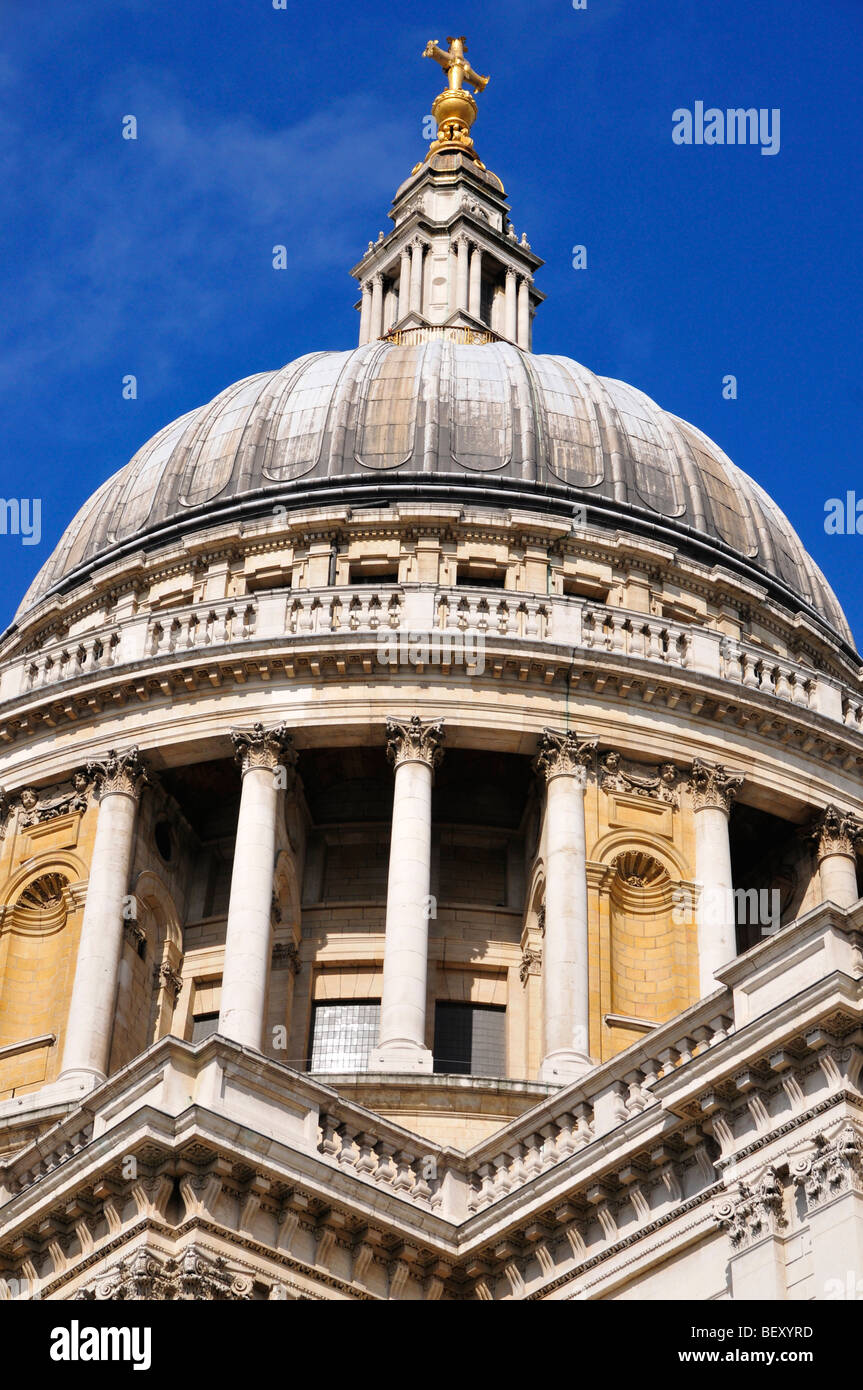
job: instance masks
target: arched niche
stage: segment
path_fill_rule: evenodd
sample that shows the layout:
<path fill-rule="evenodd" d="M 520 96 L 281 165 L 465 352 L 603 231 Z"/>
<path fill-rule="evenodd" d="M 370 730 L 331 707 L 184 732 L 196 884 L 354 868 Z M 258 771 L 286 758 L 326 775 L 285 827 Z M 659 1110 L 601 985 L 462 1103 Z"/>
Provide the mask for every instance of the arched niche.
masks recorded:
<path fill-rule="evenodd" d="M 0 1096 L 7 1097 L 39 1086 L 56 1074 L 73 982 L 83 900 L 80 862 L 72 855 L 52 855 L 35 864 L 31 862 L 6 885 L 0 924 Z"/>
<path fill-rule="evenodd" d="M 592 1004 L 591 1035 L 599 1044 L 599 1056 L 604 1060 L 640 1040 L 654 1026 L 682 1011 L 698 998 L 697 943 L 690 907 L 692 888 L 686 866 L 677 850 L 664 839 L 629 829 L 608 833 L 597 845 L 588 867 L 592 948 Z"/>

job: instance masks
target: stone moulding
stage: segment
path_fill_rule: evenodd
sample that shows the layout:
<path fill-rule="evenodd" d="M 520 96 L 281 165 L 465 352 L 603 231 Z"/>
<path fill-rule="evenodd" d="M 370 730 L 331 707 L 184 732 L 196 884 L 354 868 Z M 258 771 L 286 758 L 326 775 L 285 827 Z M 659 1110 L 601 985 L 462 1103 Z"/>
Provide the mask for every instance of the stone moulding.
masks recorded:
<path fill-rule="evenodd" d="M 737 687 L 705 674 L 662 667 L 643 659 L 584 653 L 546 641 L 494 637 L 485 639 L 485 676 L 472 678 L 494 685 L 503 682 L 523 691 L 525 684 L 552 689 L 562 683 L 589 701 L 595 698 L 605 704 L 611 696 L 639 711 L 645 706 L 686 711 L 710 724 L 744 730 L 810 761 L 855 772 L 863 768 L 863 739 L 857 726 L 747 687 Z M 116 666 L 96 679 L 83 677 L 59 698 L 44 688 L 0 706 L 0 741 L 9 747 L 67 723 L 89 720 L 97 713 L 150 704 L 157 708 L 166 701 L 175 708 L 202 691 L 217 689 L 244 691 L 253 683 L 333 680 L 366 682 L 379 668 L 377 639 L 357 633 L 250 644 L 220 657 L 217 652 L 187 653 L 183 662 L 139 662 L 130 667 Z M 431 668 L 422 678 L 435 680 Z"/>

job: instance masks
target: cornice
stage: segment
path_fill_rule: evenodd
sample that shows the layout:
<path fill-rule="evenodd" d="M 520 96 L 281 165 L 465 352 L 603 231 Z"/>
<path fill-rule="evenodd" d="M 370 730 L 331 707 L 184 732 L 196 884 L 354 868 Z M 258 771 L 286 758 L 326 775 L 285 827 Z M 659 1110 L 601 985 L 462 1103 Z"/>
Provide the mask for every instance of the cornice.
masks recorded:
<path fill-rule="evenodd" d="M 608 651 L 599 651 L 592 660 L 565 648 L 518 639 L 497 639 L 486 644 L 485 676 L 471 680 L 503 684 L 523 693 L 526 687 L 549 690 L 559 685 L 600 697 L 603 712 L 613 697 L 629 710 L 668 709 L 692 720 L 691 735 L 709 737 L 711 727 L 744 729 L 767 745 L 856 776 L 863 767 L 863 734 L 853 726 L 843 726 L 808 709 L 746 687 L 738 687 L 705 675 L 675 671 L 638 658 L 617 659 Z M 330 636 L 287 637 L 280 652 L 270 640 L 259 644 L 252 638 L 220 648 L 209 647 L 181 662 L 149 659 L 106 670 L 95 689 L 91 676 L 76 677 L 42 696 L 24 696 L 0 710 L 0 749 L 62 727 L 97 728 L 99 715 L 111 710 L 168 703 L 176 712 L 199 691 L 305 680 L 314 685 L 330 680 L 365 685 L 373 672 L 384 690 L 388 677 L 379 663 L 379 640 L 372 635 Z M 440 699 L 451 719 L 457 687 L 442 674 Z M 435 676 L 429 668 L 423 674 L 424 684 Z M 590 711 L 586 716 L 598 723 L 601 716 Z"/>

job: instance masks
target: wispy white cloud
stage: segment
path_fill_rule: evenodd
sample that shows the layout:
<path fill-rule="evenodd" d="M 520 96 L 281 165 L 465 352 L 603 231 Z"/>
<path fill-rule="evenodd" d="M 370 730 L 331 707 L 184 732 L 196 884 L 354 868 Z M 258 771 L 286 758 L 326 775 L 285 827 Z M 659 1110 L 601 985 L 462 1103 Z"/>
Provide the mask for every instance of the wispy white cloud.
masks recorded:
<path fill-rule="evenodd" d="M 0 122 L 0 165 L 13 192 L 4 218 L 16 220 L 17 262 L 8 262 L 2 273 L 15 292 L 6 326 L 10 342 L 0 373 L 0 391 L 13 389 L 35 373 L 110 359 L 146 315 L 149 353 L 167 373 L 180 363 L 189 343 L 219 325 L 229 296 L 225 288 L 238 273 L 248 279 L 250 262 L 260 262 L 262 298 L 273 244 L 288 245 L 291 295 L 300 303 L 313 299 L 318 271 L 351 265 L 363 251 L 352 229 L 332 217 L 337 207 L 380 209 L 403 170 L 399 122 L 386 123 L 369 94 L 340 97 L 296 123 L 270 130 L 244 115 L 222 115 L 148 74 L 131 73 L 105 84 L 96 106 L 48 132 L 21 131 L 13 109 Z M 121 119 L 128 113 L 138 118 L 138 141 L 122 140 Z M 363 131 L 375 129 L 375 158 L 364 158 Z"/>

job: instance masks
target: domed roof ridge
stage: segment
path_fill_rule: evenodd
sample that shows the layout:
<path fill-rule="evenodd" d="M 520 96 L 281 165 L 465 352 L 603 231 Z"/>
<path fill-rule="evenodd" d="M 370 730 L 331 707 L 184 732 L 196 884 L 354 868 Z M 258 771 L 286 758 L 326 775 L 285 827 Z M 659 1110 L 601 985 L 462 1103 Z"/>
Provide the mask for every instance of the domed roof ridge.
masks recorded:
<path fill-rule="evenodd" d="M 280 368 L 247 376 L 160 430 L 84 504 L 23 598 L 18 619 L 49 593 L 70 588 L 108 560 L 188 531 L 253 516 L 273 504 L 307 506 L 314 502 L 424 494 L 567 512 L 586 502 L 591 524 L 640 531 L 689 548 L 775 587 L 782 602 L 806 608 L 848 646 L 854 646 L 838 601 L 784 514 L 763 489 L 698 428 L 662 408 L 643 391 L 615 378 L 599 376 L 567 356 L 530 353 L 504 340 L 477 345 L 440 336 L 407 344 L 377 341 L 349 350 L 308 353 Z"/>

